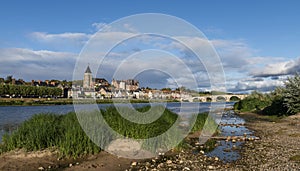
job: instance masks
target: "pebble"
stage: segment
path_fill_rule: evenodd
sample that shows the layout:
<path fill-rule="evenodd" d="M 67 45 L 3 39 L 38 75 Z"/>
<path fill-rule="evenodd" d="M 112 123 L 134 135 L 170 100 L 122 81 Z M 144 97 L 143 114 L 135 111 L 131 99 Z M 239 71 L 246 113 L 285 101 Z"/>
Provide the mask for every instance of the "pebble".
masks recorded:
<path fill-rule="evenodd" d="M 137 165 L 137 162 L 131 162 L 133 163 L 130 165 L 135 166 Z"/>
<path fill-rule="evenodd" d="M 161 168 L 165 165 L 162 163 L 161 163 L 156 167 Z"/>
<path fill-rule="evenodd" d="M 44 170 L 44 167 L 39 167 L 38 170 Z"/>
<path fill-rule="evenodd" d="M 172 160 L 167 160 L 166 163 L 168 164 L 172 164 Z"/>
<path fill-rule="evenodd" d="M 208 169 L 210 169 L 210 170 L 214 169 L 214 167 L 210 165 L 209 164 Z"/>

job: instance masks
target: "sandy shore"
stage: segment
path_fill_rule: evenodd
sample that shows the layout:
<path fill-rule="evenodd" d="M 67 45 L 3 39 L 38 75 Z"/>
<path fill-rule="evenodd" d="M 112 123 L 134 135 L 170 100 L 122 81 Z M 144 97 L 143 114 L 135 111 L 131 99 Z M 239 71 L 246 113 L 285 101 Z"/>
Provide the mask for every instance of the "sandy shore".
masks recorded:
<path fill-rule="evenodd" d="M 101 170 L 150 170 L 279 170 L 300 170 L 300 114 L 281 119 L 275 119 L 250 113 L 244 113 L 239 115 L 246 120 L 246 126 L 255 131 L 255 135 L 261 138 L 257 141 L 247 141 L 245 145 L 241 150 L 242 158 L 234 162 L 225 164 L 217 158 L 213 157 L 208 157 L 201 153 L 193 154 L 193 149 L 198 148 L 191 142 L 191 148 L 171 155 L 160 156 L 159 158 L 144 160 L 132 160 L 123 158 L 119 158 L 113 155 L 104 152 L 78 160 L 67 159 L 59 160 L 55 151 L 48 150 L 40 152 L 35 152 L 29 153 L 21 150 L 7 153 L 0 156 L 0 170 Z"/>

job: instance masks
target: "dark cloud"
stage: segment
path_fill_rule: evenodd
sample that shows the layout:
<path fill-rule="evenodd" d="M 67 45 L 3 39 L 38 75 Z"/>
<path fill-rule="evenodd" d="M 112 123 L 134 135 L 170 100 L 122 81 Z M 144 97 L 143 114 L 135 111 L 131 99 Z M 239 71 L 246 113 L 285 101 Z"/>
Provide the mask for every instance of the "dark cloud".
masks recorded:
<path fill-rule="evenodd" d="M 265 81 L 264 80 L 263 78 L 247 78 L 249 79 L 245 79 L 244 81 L 253 82 Z"/>
<path fill-rule="evenodd" d="M 273 80 L 278 80 L 279 78 L 279 76 L 274 76 L 270 78 Z"/>

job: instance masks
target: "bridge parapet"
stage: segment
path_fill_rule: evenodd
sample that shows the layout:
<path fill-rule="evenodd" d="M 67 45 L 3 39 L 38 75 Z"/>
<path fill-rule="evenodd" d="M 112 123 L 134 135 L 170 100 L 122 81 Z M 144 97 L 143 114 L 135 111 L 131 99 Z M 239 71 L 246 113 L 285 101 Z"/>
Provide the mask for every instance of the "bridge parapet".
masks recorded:
<path fill-rule="evenodd" d="M 180 100 L 182 101 L 197 102 L 197 101 L 204 102 L 211 102 L 224 101 L 228 102 L 231 101 L 232 98 L 235 97 L 241 100 L 248 96 L 249 95 L 243 94 L 234 94 L 230 95 L 217 95 L 203 96 L 191 97 L 183 99 Z"/>

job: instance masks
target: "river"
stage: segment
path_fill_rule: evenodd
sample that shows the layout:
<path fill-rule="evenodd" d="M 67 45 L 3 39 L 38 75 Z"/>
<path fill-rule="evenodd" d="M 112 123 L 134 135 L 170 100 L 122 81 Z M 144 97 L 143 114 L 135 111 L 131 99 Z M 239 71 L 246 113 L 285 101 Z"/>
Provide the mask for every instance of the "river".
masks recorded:
<path fill-rule="evenodd" d="M 19 124 L 33 116 L 34 114 L 45 113 L 64 114 L 75 111 L 73 105 L 59 105 L 55 106 L 0 106 L 0 143 L 2 137 L 4 133 L 10 132 L 16 129 Z M 218 141 L 219 145 L 212 151 L 205 155 L 212 156 L 217 156 L 225 162 L 230 162 L 235 160 L 239 158 L 240 156 L 237 150 L 234 150 L 240 148 L 245 143 L 241 142 L 234 143 L 221 140 L 223 141 Z M 208 111 L 214 106 L 219 103 L 214 103 L 214 105 L 208 101 L 207 103 L 156 103 L 153 105 L 164 105 L 170 110 L 181 115 L 186 115 L 187 117 L 192 113 L 195 111 L 189 111 L 189 109 L 193 110 L 196 104 L 199 113 Z M 224 126 L 220 125 L 219 128 L 221 131 L 221 136 L 240 136 L 246 134 L 250 137 L 253 133 L 243 126 L 237 127 L 235 125 L 231 126 Z M 235 115 L 233 111 L 225 111 L 221 119 L 220 124 L 224 123 L 228 124 L 243 124 L 244 120 Z M 97 104 L 98 109 L 104 109 L 115 104 Z M 142 107 L 150 104 L 148 103 L 136 103 L 131 105 L 134 107 Z M 83 109 L 85 110 L 89 108 L 89 105 L 77 105 L 76 109 Z M 224 105 L 222 102 L 223 107 L 232 107 L 234 103 L 232 102 L 228 102 Z M 123 106 L 127 106 L 130 104 L 124 104 L 120 103 L 115 105 Z M 184 112 L 181 111 L 184 105 Z"/>
<path fill-rule="evenodd" d="M 69 112 L 73 112 L 74 110 L 74 106 L 72 105 L 56 105 L 54 106 L 0 106 L 0 142 L 2 136 L 5 132 L 9 132 L 15 129 L 19 124 L 28 119 L 35 114 L 44 113 L 65 114 Z M 163 105 L 165 106 L 172 111 L 176 113 L 179 113 L 181 106 L 182 108 L 181 103 L 177 103 L 173 102 L 174 103 L 155 103 L 155 105 Z M 207 102 L 209 103 L 184 103 L 186 109 L 190 106 L 194 106 L 195 104 L 199 104 L 199 112 L 202 112 L 209 111 L 210 107 L 211 107 L 211 103 Z M 148 103 L 135 103 L 131 105 L 134 107 L 142 107 L 150 104 Z M 100 109 L 104 109 L 109 106 L 114 105 L 112 104 L 97 104 L 98 108 Z M 89 105 L 77 105 L 76 109 L 77 108 L 87 109 Z M 227 106 L 231 106 L 233 104 L 231 101 L 230 103 L 226 103 Z M 129 104 L 125 104 L 120 103 L 115 105 L 127 105 Z M 185 114 L 189 112 L 185 110 Z"/>

